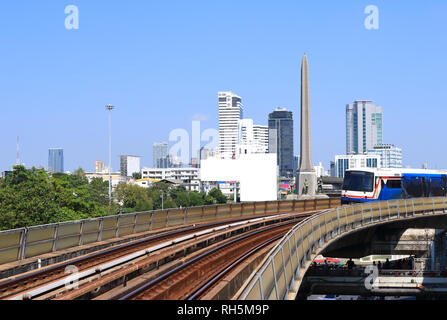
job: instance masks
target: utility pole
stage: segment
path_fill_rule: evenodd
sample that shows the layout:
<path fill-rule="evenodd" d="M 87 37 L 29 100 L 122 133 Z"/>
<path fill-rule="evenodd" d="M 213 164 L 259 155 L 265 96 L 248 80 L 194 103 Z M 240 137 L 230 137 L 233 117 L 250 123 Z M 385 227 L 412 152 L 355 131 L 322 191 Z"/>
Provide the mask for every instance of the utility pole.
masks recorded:
<path fill-rule="evenodd" d="M 162 200 L 162 210 L 164 210 L 164 205 L 163 198 L 164 194 L 162 190 L 161 195 L 162 196 L 160 196 Z"/>
<path fill-rule="evenodd" d="M 111 112 L 115 107 L 111 105 L 107 105 L 106 108 L 109 112 L 108 113 L 109 135 L 108 137 L 109 143 L 109 161 L 108 165 L 109 181 L 109 205 L 111 205 L 111 191 L 112 187 L 111 172 Z"/>

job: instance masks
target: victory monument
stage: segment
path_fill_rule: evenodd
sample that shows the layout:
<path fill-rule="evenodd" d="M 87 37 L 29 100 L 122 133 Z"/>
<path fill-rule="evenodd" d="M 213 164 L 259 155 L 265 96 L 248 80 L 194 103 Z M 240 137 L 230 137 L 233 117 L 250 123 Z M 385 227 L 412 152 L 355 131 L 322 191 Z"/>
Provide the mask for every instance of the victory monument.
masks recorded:
<path fill-rule="evenodd" d="M 303 56 L 301 68 L 301 127 L 300 150 L 300 161 L 299 168 L 297 173 L 296 182 L 298 199 L 314 199 L 316 195 L 317 185 L 317 176 L 311 158 L 311 146 L 310 123 L 310 110 L 309 87 L 309 78 L 308 63 L 306 55 Z"/>

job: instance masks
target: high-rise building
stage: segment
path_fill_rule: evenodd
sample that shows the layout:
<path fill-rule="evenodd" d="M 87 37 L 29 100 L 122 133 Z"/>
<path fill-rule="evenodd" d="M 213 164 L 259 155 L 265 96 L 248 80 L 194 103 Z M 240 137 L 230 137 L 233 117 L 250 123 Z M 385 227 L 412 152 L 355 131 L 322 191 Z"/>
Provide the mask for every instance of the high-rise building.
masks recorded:
<path fill-rule="evenodd" d="M 368 154 L 373 155 L 380 155 L 381 159 L 381 168 L 403 168 L 402 161 L 402 149 L 390 144 L 380 144 L 382 145 L 377 145 L 372 149 L 368 150 Z"/>
<path fill-rule="evenodd" d="M 335 163 L 334 161 L 330 161 L 330 177 L 336 177 L 336 172 Z"/>
<path fill-rule="evenodd" d="M 279 167 L 279 175 L 285 177 L 292 177 L 294 173 L 293 133 L 293 119 L 292 112 L 282 108 L 277 108 L 275 111 L 269 114 L 268 126 L 269 130 L 269 145 L 268 147 L 269 153 L 277 153 L 277 163 Z"/>
<path fill-rule="evenodd" d="M 153 143 L 153 164 L 154 168 L 168 168 L 169 166 L 168 151 L 168 144 L 167 142 L 163 142 L 161 143 Z"/>
<path fill-rule="evenodd" d="M 63 149 L 61 148 L 50 148 L 49 150 L 48 163 L 48 171 L 52 173 L 63 173 L 64 171 L 64 164 Z"/>
<path fill-rule="evenodd" d="M 255 143 L 260 154 L 261 153 L 268 153 L 268 145 L 269 141 L 268 134 L 268 126 L 262 125 L 258 125 L 254 124 L 253 127 L 253 135 Z"/>
<path fill-rule="evenodd" d="M 228 159 L 234 156 L 236 152 L 236 145 L 238 142 L 238 121 L 243 118 L 243 106 L 240 97 L 231 92 L 218 92 L 219 120 L 219 146 L 218 148 L 220 157 Z"/>
<path fill-rule="evenodd" d="M 96 160 L 95 163 L 95 173 L 101 173 L 105 172 L 106 168 L 104 162 L 100 160 Z"/>
<path fill-rule="evenodd" d="M 238 142 L 236 145 L 236 156 L 242 154 L 263 153 L 267 153 L 268 149 L 268 127 L 260 125 L 254 125 L 252 119 L 241 119 L 238 123 Z"/>
<path fill-rule="evenodd" d="M 298 171 L 300 161 L 300 157 L 299 155 L 295 155 L 294 158 L 294 168 L 293 166 L 294 175 L 298 174 L 297 173 L 297 169 Z"/>
<path fill-rule="evenodd" d="M 382 107 L 374 105 L 371 100 L 358 100 L 346 106 L 346 144 L 347 154 L 365 154 L 368 150 L 372 149 L 375 145 L 382 144 L 383 139 L 382 124 Z"/>
<path fill-rule="evenodd" d="M 121 176 L 126 177 L 132 177 L 133 173 L 140 173 L 140 157 L 138 156 L 122 155 L 120 157 L 120 168 Z"/>

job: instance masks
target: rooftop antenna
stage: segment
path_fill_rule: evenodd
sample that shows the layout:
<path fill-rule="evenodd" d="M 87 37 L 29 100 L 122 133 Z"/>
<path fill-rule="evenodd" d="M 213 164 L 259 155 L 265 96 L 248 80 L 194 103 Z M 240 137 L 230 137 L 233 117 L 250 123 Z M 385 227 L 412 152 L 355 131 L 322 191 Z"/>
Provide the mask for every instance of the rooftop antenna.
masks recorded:
<path fill-rule="evenodd" d="M 19 145 L 19 136 L 17 136 L 16 149 L 16 165 L 20 165 L 20 160 Z"/>

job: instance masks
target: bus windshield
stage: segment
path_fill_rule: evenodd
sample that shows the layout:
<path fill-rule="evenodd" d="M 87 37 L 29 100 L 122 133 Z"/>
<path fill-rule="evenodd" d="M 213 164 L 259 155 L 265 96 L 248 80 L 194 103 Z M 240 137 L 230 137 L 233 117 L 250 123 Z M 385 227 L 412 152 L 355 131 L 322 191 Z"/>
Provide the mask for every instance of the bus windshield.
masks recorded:
<path fill-rule="evenodd" d="M 347 171 L 345 175 L 343 186 L 343 190 L 359 191 L 366 192 L 372 192 L 373 188 L 374 174 L 369 172 L 353 171 Z"/>

